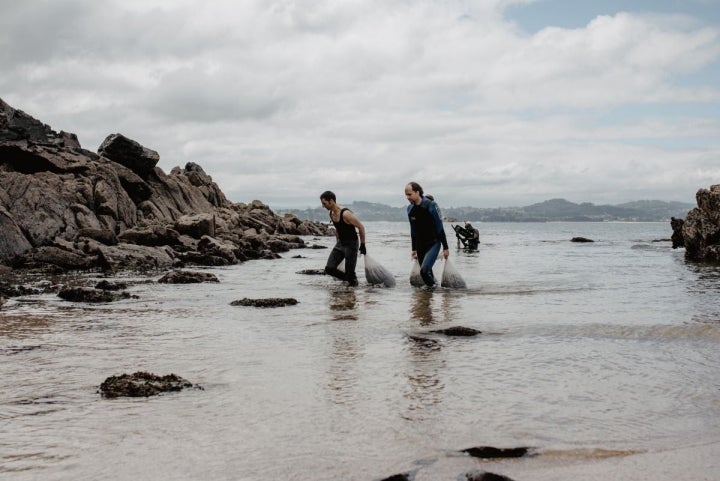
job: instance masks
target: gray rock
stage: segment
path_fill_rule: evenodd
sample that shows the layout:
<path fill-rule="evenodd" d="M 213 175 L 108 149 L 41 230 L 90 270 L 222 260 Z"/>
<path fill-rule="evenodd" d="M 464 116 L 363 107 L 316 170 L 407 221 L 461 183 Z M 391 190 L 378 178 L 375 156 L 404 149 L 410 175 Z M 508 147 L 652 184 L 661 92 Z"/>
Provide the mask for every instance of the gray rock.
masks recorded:
<path fill-rule="evenodd" d="M 204 236 L 215 236 L 215 215 L 209 214 L 185 215 L 179 218 L 175 223 L 174 227 L 176 231 L 182 234 L 190 236 L 196 239 L 200 239 Z"/>
<path fill-rule="evenodd" d="M 707 189 L 700 189 L 696 194 L 697 207 L 688 212 L 681 227 L 682 237 L 687 257 L 692 260 L 716 263 L 720 262 L 720 184 L 716 184 Z"/>
<path fill-rule="evenodd" d="M 213 265 L 221 265 L 253 259 L 279 259 L 278 252 L 306 246 L 300 235 L 332 235 L 326 224 L 298 220 L 290 214 L 280 218 L 259 200 L 246 204 L 229 202 L 212 178 L 197 164 L 189 163 L 182 169 L 177 167 L 167 176 L 157 165 L 159 154 L 119 134 L 110 135 L 99 149 L 100 155 L 81 148 L 76 136 L 65 132 L 57 133 L 46 125 L 0 100 L 0 262 L 19 267 L 31 267 L 53 255 L 56 268 L 95 268 L 99 265 L 106 269 L 149 269 L 169 267 L 183 262 Z M 44 247 L 52 247 L 60 251 L 36 251 Z M 85 263 L 72 256 L 88 257 Z"/>
<path fill-rule="evenodd" d="M 120 243 L 116 246 L 107 246 L 100 244 L 95 244 L 94 246 L 99 255 L 100 266 L 107 271 L 134 270 L 141 270 L 162 269 L 171 267 L 176 263 L 174 253 L 168 246 L 155 247 L 151 246 L 144 246 L 124 243 Z"/>
<path fill-rule="evenodd" d="M 110 134 L 102 143 L 98 149 L 98 154 L 122 165 L 130 169 L 142 178 L 146 177 L 152 172 L 159 161 L 159 154 L 155 151 L 144 147 L 137 142 L 128 138 L 121 134 Z"/>
<path fill-rule="evenodd" d="M 167 273 L 158 280 L 159 283 L 166 283 L 183 284 L 192 283 L 215 282 L 220 282 L 214 274 L 208 273 L 189 271 L 175 270 Z"/>
<path fill-rule="evenodd" d="M 101 303 L 112 302 L 121 299 L 130 297 L 130 295 L 126 293 L 116 293 L 103 290 L 81 287 L 68 287 L 60 290 L 57 296 L 67 301 L 76 302 Z"/>

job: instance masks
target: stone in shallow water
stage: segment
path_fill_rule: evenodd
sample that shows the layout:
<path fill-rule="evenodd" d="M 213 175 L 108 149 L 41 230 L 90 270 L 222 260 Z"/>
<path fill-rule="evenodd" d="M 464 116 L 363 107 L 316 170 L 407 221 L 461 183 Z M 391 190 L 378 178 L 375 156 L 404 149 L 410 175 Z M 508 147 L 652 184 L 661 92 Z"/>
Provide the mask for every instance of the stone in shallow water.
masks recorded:
<path fill-rule="evenodd" d="M 455 326 L 447 328 L 429 331 L 437 334 L 443 334 L 449 336 L 456 336 L 469 337 L 481 334 L 481 331 L 471 328 L 460 326 Z"/>
<path fill-rule="evenodd" d="M 168 283 L 183 284 L 192 283 L 215 282 L 219 282 L 218 278 L 213 274 L 200 272 L 190 271 L 175 270 L 166 274 L 157 281 L 160 283 Z"/>
<path fill-rule="evenodd" d="M 133 297 L 128 292 L 115 293 L 104 290 L 80 287 L 70 287 L 60 290 L 57 296 L 64 300 L 74 302 L 102 303 L 107 302 L 112 302 L 121 299 L 125 299 Z"/>
<path fill-rule="evenodd" d="M 502 475 L 496 474 L 491 472 L 477 471 L 472 471 L 465 474 L 465 479 L 468 481 L 513 481 L 512 479 Z"/>
<path fill-rule="evenodd" d="M 472 456 L 475 457 L 487 459 L 496 458 L 515 458 L 522 457 L 528 454 L 530 448 L 526 447 L 506 448 L 499 448 L 488 446 L 481 446 L 479 447 L 474 447 L 462 450 Z"/>
<path fill-rule="evenodd" d="M 299 302 L 293 298 L 263 298 L 257 299 L 243 298 L 243 299 L 232 301 L 230 305 L 235 306 L 244 306 L 268 308 L 269 307 L 281 307 L 289 305 L 295 305 Z"/>
<path fill-rule="evenodd" d="M 308 275 L 324 275 L 326 274 L 324 270 L 325 269 L 303 269 L 305 270 L 297 271 L 297 274 Z"/>
<path fill-rule="evenodd" d="M 174 374 L 160 376 L 147 372 L 138 371 L 132 374 L 123 374 L 119 376 L 112 376 L 107 378 L 100 386 L 100 392 L 103 396 L 108 398 L 123 397 L 146 397 L 156 395 L 165 392 L 170 392 L 179 391 L 186 388 L 204 389 L 201 386 L 195 385 L 184 379 Z"/>

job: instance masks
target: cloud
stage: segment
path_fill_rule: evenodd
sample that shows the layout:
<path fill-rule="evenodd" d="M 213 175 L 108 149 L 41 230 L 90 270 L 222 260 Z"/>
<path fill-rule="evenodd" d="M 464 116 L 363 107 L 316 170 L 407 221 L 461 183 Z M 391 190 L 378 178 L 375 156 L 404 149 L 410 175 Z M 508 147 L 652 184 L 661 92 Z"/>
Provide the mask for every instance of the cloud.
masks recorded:
<path fill-rule="evenodd" d="M 415 179 L 453 205 L 513 205 L 562 196 L 577 201 L 619 202 L 648 197 L 690 201 L 698 188 L 720 182 L 708 159 L 718 159 L 720 120 L 710 107 L 719 103 L 720 26 L 694 17 L 691 10 L 668 13 L 622 11 L 591 17 L 579 28 L 565 28 L 549 25 L 529 33 L 505 16 L 508 8 L 521 9 L 532 1 L 334 1 L 302 2 L 290 0 L 229 2 L 160 1 L 156 0 L 92 2 L 84 0 L 13 2 L 2 0 L 3 14 L 0 24 L 0 59 L 4 67 L 0 88 L 4 100 L 57 128 L 76 132 L 85 147 L 95 149 L 109 133 L 120 132 L 159 152 L 164 170 L 190 161 L 200 163 L 234 201 L 261 199 L 273 205 L 315 205 L 320 192 L 331 188 L 344 200 L 374 200 L 401 206 L 405 201 L 401 191 L 406 182 Z"/>

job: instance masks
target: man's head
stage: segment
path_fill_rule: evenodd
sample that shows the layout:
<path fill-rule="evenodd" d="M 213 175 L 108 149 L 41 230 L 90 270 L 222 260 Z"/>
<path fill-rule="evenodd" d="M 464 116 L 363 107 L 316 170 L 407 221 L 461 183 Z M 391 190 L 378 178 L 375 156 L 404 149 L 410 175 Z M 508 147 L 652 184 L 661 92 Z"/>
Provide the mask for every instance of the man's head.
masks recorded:
<path fill-rule="evenodd" d="M 328 190 L 324 192 L 320 195 L 321 205 L 325 208 L 329 210 L 336 202 L 336 197 L 334 193 L 333 192 Z"/>
<path fill-rule="evenodd" d="M 422 187 L 418 183 L 414 182 L 409 182 L 405 187 L 405 194 L 408 201 L 412 204 L 418 204 L 421 202 L 424 192 Z"/>
<path fill-rule="evenodd" d="M 471 229 L 472 227 L 471 223 L 467 222 L 466 221 L 465 228 L 466 229 Z"/>

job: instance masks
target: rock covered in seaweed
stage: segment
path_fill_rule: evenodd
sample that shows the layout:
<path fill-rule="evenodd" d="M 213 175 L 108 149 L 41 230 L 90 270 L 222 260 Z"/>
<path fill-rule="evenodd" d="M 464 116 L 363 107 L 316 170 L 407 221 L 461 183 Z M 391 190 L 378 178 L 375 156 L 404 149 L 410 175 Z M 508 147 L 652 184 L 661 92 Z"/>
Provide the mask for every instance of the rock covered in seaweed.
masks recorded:
<path fill-rule="evenodd" d="M 282 307 L 290 305 L 295 305 L 299 302 L 293 298 L 262 298 L 258 299 L 245 298 L 231 302 L 231 306 L 245 306 L 266 308 L 275 307 Z"/>
<path fill-rule="evenodd" d="M 152 373 L 141 371 L 130 374 L 123 374 L 119 376 L 112 376 L 107 378 L 99 387 L 99 391 L 105 398 L 128 397 L 147 397 L 159 394 L 165 392 L 174 392 L 189 388 L 203 389 L 201 386 L 195 385 L 181 377 L 174 374 L 159 376 Z"/>

